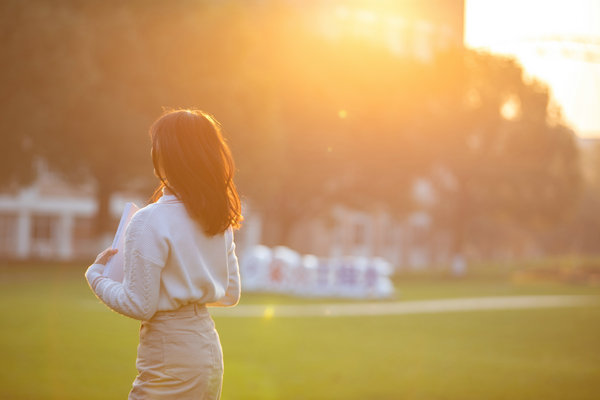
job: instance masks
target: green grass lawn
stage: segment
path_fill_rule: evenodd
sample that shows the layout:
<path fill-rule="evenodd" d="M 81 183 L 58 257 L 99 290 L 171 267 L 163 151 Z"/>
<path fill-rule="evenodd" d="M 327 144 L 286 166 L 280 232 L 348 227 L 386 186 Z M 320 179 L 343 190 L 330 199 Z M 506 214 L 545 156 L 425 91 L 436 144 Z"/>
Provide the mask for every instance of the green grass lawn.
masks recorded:
<path fill-rule="evenodd" d="M 224 349 L 225 367 L 223 399 L 503 399 L 600 399 L 600 307 L 575 307 L 571 308 L 472 312 L 370 317 L 316 318 L 215 318 Z M 15 265 L 0 267 L 1 353 L 4 367 L 0 379 L 0 399 L 125 399 L 135 375 L 135 361 L 139 323 L 110 311 L 92 295 L 83 277 L 84 268 L 70 267 Z M 598 288 L 554 284 L 517 286 L 499 279 L 429 280 L 411 279 L 397 282 L 400 300 L 534 294 L 600 294 Z M 244 304 L 278 304 L 323 301 L 298 299 L 284 296 L 247 294 L 243 299 Z"/>

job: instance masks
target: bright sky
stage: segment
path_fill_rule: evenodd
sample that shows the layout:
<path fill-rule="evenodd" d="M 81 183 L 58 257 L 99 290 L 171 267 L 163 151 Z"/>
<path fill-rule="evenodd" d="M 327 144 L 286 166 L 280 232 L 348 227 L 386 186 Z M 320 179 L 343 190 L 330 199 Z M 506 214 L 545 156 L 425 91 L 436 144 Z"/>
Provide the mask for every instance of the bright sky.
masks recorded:
<path fill-rule="evenodd" d="M 573 127 L 580 137 L 600 137 L 600 0 L 465 0 L 465 41 L 468 46 L 516 56 L 529 74 L 544 81 L 549 85 L 556 100 L 562 107 L 566 121 Z"/>

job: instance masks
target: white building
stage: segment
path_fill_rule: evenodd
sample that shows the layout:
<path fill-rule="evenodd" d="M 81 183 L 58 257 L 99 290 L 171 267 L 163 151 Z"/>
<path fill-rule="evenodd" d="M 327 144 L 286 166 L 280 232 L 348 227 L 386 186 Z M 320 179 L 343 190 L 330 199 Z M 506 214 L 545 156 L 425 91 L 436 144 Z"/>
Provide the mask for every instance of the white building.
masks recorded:
<path fill-rule="evenodd" d="M 334 258 L 350 256 L 371 258 L 380 257 L 388 261 L 397 269 L 407 268 L 414 269 L 426 268 L 433 265 L 447 263 L 450 258 L 450 237 L 434 227 L 432 217 L 428 209 L 436 199 L 433 189 L 426 180 L 417 180 L 413 186 L 412 193 L 416 203 L 421 205 L 420 209 L 414 211 L 401 218 L 395 217 L 384 211 L 363 211 L 342 206 L 333 207 L 328 218 L 320 218 L 306 219 L 296 224 L 291 231 L 290 241 L 293 248 L 303 254 L 314 254 L 318 256 Z"/>
<path fill-rule="evenodd" d="M 97 208 L 92 185 L 74 187 L 66 184 L 51 173 L 42 171 L 33 185 L 6 193 L 0 194 L 0 259 L 28 259 L 32 258 L 65 260 L 90 257 L 110 243 L 110 237 L 100 241 L 94 237 L 94 218 Z M 125 202 L 134 200 L 138 205 L 145 202 L 137 196 L 121 194 L 113 196 L 110 205 L 110 212 L 116 226 Z"/>
<path fill-rule="evenodd" d="M 68 184 L 53 174 L 41 169 L 38 173 L 39 178 L 30 186 L 8 192 L 0 193 L 0 259 L 28 259 L 65 260 L 90 259 L 112 243 L 112 232 L 99 239 L 95 233 L 95 219 L 97 208 L 93 185 L 74 186 Z M 236 233 L 236 244 L 238 256 L 244 254 L 244 248 L 260 244 L 261 222 L 243 203 L 245 220 L 243 229 Z M 126 202 L 133 202 L 141 208 L 147 203 L 147 199 L 134 192 L 128 193 L 121 192 L 112 196 L 110 203 L 110 215 L 115 231 Z"/>

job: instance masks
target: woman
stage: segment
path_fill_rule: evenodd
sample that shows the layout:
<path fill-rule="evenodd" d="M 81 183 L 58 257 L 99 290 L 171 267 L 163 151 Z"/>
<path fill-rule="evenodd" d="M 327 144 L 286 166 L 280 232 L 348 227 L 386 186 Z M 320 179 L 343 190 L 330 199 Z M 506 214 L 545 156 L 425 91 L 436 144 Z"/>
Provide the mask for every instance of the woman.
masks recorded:
<path fill-rule="evenodd" d="M 223 371 L 222 350 L 218 336 L 206 306 L 233 306 L 239 301 L 240 293 L 239 271 L 232 231 L 242 222 L 240 201 L 233 181 L 234 165 L 229 149 L 222 136 L 218 122 L 208 114 L 197 110 L 168 111 L 151 126 L 153 171 L 161 182 L 149 205 L 139 210 L 133 217 L 126 231 L 124 251 L 124 278 L 121 284 L 102 275 L 106 263 L 117 251 L 110 248 L 102 252 L 86 272 L 86 278 L 92 290 L 108 307 L 124 315 L 141 320 L 140 337 L 136 365 L 138 372 L 128 399 L 216 399 L 220 397 Z"/>

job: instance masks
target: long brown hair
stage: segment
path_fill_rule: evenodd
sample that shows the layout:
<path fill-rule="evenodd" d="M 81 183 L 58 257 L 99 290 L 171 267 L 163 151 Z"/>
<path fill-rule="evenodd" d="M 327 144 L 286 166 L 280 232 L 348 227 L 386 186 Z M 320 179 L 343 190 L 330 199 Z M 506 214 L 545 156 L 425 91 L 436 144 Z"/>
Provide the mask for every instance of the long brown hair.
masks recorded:
<path fill-rule="evenodd" d="M 230 150 L 222 135 L 220 124 L 214 117 L 200 110 L 172 110 L 166 112 L 154 122 L 150 129 L 150 135 L 152 142 L 152 156 L 155 170 L 161 182 L 151 199 L 152 203 L 160 198 L 164 187 L 168 187 L 183 202 L 191 216 L 201 224 L 207 234 L 211 236 L 222 233 L 230 227 L 239 228 L 242 219 L 240 199 L 233 180 L 235 167 Z M 160 166 L 165 173 L 162 177 Z"/>

